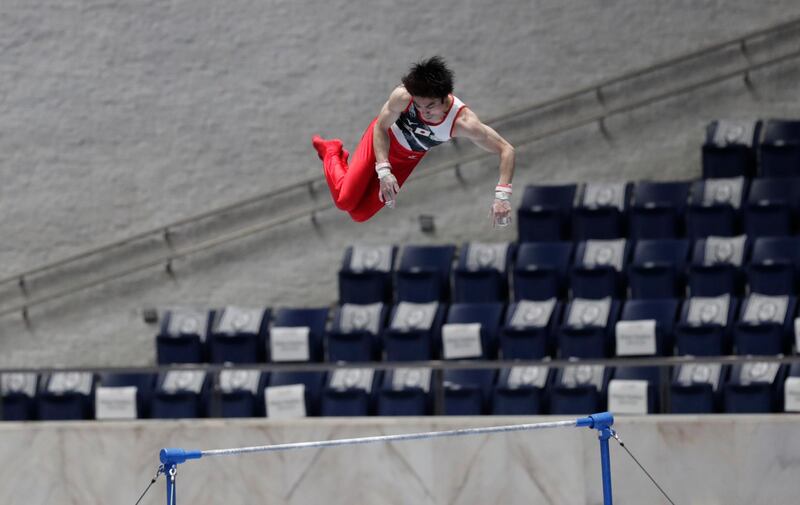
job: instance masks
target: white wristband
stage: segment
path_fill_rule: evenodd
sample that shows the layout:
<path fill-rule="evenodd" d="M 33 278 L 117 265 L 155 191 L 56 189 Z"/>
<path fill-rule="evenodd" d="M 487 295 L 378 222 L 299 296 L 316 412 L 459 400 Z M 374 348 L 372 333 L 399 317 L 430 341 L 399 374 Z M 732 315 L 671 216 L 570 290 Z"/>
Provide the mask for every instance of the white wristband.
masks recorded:
<path fill-rule="evenodd" d="M 512 192 L 512 188 L 510 184 L 506 185 L 502 185 L 498 184 L 495 189 L 495 199 L 508 201 L 511 197 Z"/>
<path fill-rule="evenodd" d="M 391 174 L 391 165 L 388 161 L 386 162 L 375 163 L 375 169 L 379 179 Z"/>

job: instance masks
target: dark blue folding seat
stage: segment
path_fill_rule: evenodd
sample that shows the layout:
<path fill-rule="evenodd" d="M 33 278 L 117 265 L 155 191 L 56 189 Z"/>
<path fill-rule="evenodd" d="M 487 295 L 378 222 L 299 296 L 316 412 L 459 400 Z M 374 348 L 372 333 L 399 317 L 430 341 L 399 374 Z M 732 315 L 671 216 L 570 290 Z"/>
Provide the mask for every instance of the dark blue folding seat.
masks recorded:
<path fill-rule="evenodd" d="M 800 182 L 794 178 L 762 178 L 752 180 L 744 212 L 744 231 L 750 238 L 773 236 L 780 236 L 791 235 L 797 218 L 800 195 Z"/>
<path fill-rule="evenodd" d="M 455 250 L 455 246 L 451 245 L 426 246 L 418 245 L 408 245 L 403 248 L 399 266 L 395 274 L 396 301 L 405 301 L 417 303 L 424 303 L 434 301 L 450 301 L 450 277 Z"/>
<path fill-rule="evenodd" d="M 547 412 L 547 392 L 552 376 L 549 367 L 542 365 L 540 366 L 517 366 L 501 370 L 493 392 L 492 407 L 492 415 L 539 415 Z"/>
<path fill-rule="evenodd" d="M 24 421 L 36 419 L 36 399 L 38 383 L 38 376 L 34 373 L 2 373 L 0 376 L 0 382 L 2 389 L 2 404 L 0 411 L 3 420 L 14 421 Z"/>
<path fill-rule="evenodd" d="M 727 295 L 711 298 L 703 297 L 694 297 L 686 299 L 683 304 L 679 320 L 675 327 L 675 346 L 677 355 L 714 356 L 731 354 L 732 327 L 738 305 L 736 300 Z"/>
<path fill-rule="evenodd" d="M 376 410 L 377 391 L 381 383 L 381 372 L 368 368 L 354 368 L 350 369 L 336 369 L 330 373 L 325 387 L 322 393 L 321 416 L 362 416 L 373 415 Z"/>
<path fill-rule="evenodd" d="M 561 303 L 553 299 L 542 301 L 532 301 L 524 300 L 510 305 L 506 317 L 505 325 L 500 332 L 500 352 L 504 360 L 520 359 L 529 360 L 540 359 L 550 355 L 554 355 L 555 347 L 555 327 L 563 309 Z"/>
<path fill-rule="evenodd" d="M 795 177 L 800 176 L 800 120 L 792 120 L 770 119 L 765 122 L 764 129 L 759 146 L 760 175 L 767 177 Z"/>
<path fill-rule="evenodd" d="M 392 309 L 389 325 L 383 333 L 383 348 L 386 361 L 421 361 L 434 359 L 439 356 L 441 337 L 441 330 L 447 311 L 447 306 L 436 302 L 421 304 L 401 302 Z"/>
<path fill-rule="evenodd" d="M 762 125 L 762 121 L 743 121 L 715 120 L 707 125 L 705 142 L 702 147 L 703 178 L 720 178 L 744 176 L 749 177 L 755 177 L 757 164 L 756 153 L 756 144 Z"/>
<path fill-rule="evenodd" d="M 729 370 L 720 364 L 710 363 L 687 363 L 675 367 L 670 387 L 670 395 L 669 412 L 676 414 L 698 414 L 719 412 L 721 408 L 722 385 Z"/>
<path fill-rule="evenodd" d="M 209 354 L 211 363 L 253 363 L 263 361 L 265 354 L 265 344 L 268 338 L 271 310 L 262 308 L 247 308 L 229 306 L 215 312 L 208 339 Z"/>
<path fill-rule="evenodd" d="M 268 382 L 269 374 L 256 369 L 235 368 L 227 370 L 222 370 L 219 374 L 219 412 L 214 412 L 212 407 L 213 403 L 208 408 L 208 412 L 214 416 L 218 415 L 225 418 L 262 417 L 266 415 L 264 392 Z"/>
<path fill-rule="evenodd" d="M 710 237 L 696 241 L 693 249 L 692 258 L 688 271 L 688 283 L 691 296 L 715 296 L 723 294 L 739 295 L 744 292 L 745 278 L 743 266 L 749 256 L 750 242 L 745 235 L 735 237 Z"/>
<path fill-rule="evenodd" d="M 578 244 L 575 257 L 575 261 L 570 273 L 570 280 L 571 292 L 574 297 L 598 299 L 608 297 L 623 298 L 626 291 L 626 277 L 625 272 L 631 251 L 630 243 L 623 239 L 613 240 L 589 240 Z"/>
<path fill-rule="evenodd" d="M 572 229 L 572 236 L 574 241 L 581 241 L 593 239 L 606 240 L 618 238 L 626 236 L 626 227 L 628 204 L 630 197 L 631 187 L 630 183 L 618 183 L 590 182 L 582 185 L 580 195 L 573 210 Z"/>
<path fill-rule="evenodd" d="M 635 366 L 620 366 L 615 369 L 608 386 L 608 410 L 615 414 L 636 414 L 640 415 L 660 413 L 660 371 L 658 367 Z"/>
<path fill-rule="evenodd" d="M 781 389 L 782 411 L 789 412 L 795 413 L 800 412 L 800 363 L 794 363 L 789 366 L 789 370 L 787 376 L 782 385 Z"/>
<path fill-rule="evenodd" d="M 478 415 L 490 413 L 492 391 L 497 374 L 497 370 L 491 369 L 444 369 L 443 374 L 444 401 L 443 410 L 443 415 Z"/>
<path fill-rule="evenodd" d="M 634 356 L 671 355 L 673 347 L 674 327 L 678 312 L 679 301 L 674 299 L 656 299 L 652 300 L 629 300 L 624 303 L 620 318 L 615 325 L 615 348 L 617 356 Z"/>
<path fill-rule="evenodd" d="M 633 257 L 628 268 L 628 281 L 632 298 L 643 299 L 666 298 L 681 298 L 685 295 L 686 272 L 690 248 L 690 241 L 683 239 L 663 239 L 659 240 L 638 240 L 634 248 Z"/>
<path fill-rule="evenodd" d="M 570 238 L 570 232 L 571 216 L 577 188 L 576 184 L 546 186 L 532 185 L 526 186 L 521 203 L 517 211 L 518 237 L 520 243 L 539 241 L 555 241 L 566 240 Z"/>
<path fill-rule="evenodd" d="M 95 391 L 95 419 L 141 419 L 150 417 L 150 409 L 157 375 L 149 373 L 105 373 L 100 375 Z"/>
<path fill-rule="evenodd" d="M 366 305 L 344 304 L 336 309 L 332 326 L 327 335 L 327 356 L 329 361 L 334 362 L 344 361 L 348 362 L 369 361 L 379 360 L 381 351 L 380 338 L 384 328 L 389 308 L 381 302 Z"/>
<path fill-rule="evenodd" d="M 612 370 L 600 365 L 587 365 L 575 364 L 558 370 L 549 396 L 549 413 L 553 415 L 587 415 L 606 410 L 607 387 Z"/>
<path fill-rule="evenodd" d="M 534 242 L 520 244 L 513 273 L 514 300 L 546 300 L 552 298 L 565 298 L 567 293 L 569 268 L 572 262 L 574 246 L 572 242 Z"/>
<path fill-rule="evenodd" d="M 206 361 L 206 341 L 213 313 L 187 307 L 165 311 L 156 340 L 157 360 L 158 364 L 185 363 L 198 363 Z"/>
<path fill-rule="evenodd" d="M 454 288 L 453 301 L 460 303 L 506 302 L 508 300 L 509 286 L 508 282 L 509 272 L 515 250 L 515 245 L 508 243 L 485 243 L 473 242 L 464 244 L 460 251 L 458 264 L 454 272 Z"/>
<path fill-rule="evenodd" d="M 55 372 L 48 375 L 42 375 L 39 382 L 39 389 L 37 399 L 37 408 L 39 420 L 79 420 L 92 419 L 94 415 L 94 393 L 96 378 L 93 373 L 83 372 Z"/>
<path fill-rule="evenodd" d="M 755 240 L 750 261 L 745 268 L 749 289 L 749 291 L 769 295 L 788 295 L 796 292 L 798 284 L 798 276 L 800 272 L 800 238 L 794 237 L 762 237 Z"/>
<path fill-rule="evenodd" d="M 442 358 L 447 359 L 495 359 L 497 355 L 499 330 L 503 320 L 504 305 L 500 303 L 458 303 L 450 306 L 445 323 L 442 327 Z"/>
<path fill-rule="evenodd" d="M 321 397 L 327 376 L 326 372 L 306 371 L 275 371 L 270 374 L 265 394 L 267 417 L 272 418 L 319 416 L 321 408 Z"/>
<path fill-rule="evenodd" d="M 433 414 L 433 387 L 431 370 L 427 368 L 398 368 L 385 371 L 382 385 L 378 394 L 378 409 L 377 414 L 381 416 L 421 416 Z"/>
<path fill-rule="evenodd" d="M 323 360 L 323 341 L 329 312 L 329 308 L 281 308 L 276 311 L 272 327 L 270 331 L 268 355 L 269 359 L 274 362 L 294 362 L 311 361 L 318 362 Z"/>
<path fill-rule="evenodd" d="M 632 193 L 630 208 L 629 229 L 629 238 L 638 240 L 643 239 L 664 239 L 680 237 L 683 233 L 684 215 L 689 196 L 691 182 L 685 181 L 657 182 L 645 181 L 635 183 Z"/>
<path fill-rule="evenodd" d="M 380 302 L 391 303 L 393 294 L 393 277 L 395 260 L 398 247 L 391 245 L 369 245 L 359 244 L 347 248 L 338 275 L 339 303 L 368 304 Z"/>
<path fill-rule="evenodd" d="M 158 375 L 150 409 L 152 418 L 159 419 L 202 418 L 208 416 L 207 406 L 209 402 L 210 390 L 210 379 L 207 373 L 201 370 L 171 370 Z"/>
<path fill-rule="evenodd" d="M 686 234 L 689 239 L 696 239 L 711 236 L 732 236 L 738 234 L 741 223 L 741 208 L 747 189 L 747 182 L 743 177 L 724 179 L 707 179 L 695 181 L 692 185 L 686 215 Z"/>
<path fill-rule="evenodd" d="M 580 358 L 602 358 L 610 356 L 611 348 L 611 331 L 615 326 L 620 310 L 620 302 L 608 298 L 600 300 L 573 299 L 567 306 L 564 312 L 563 321 L 557 333 L 558 354 L 562 359 L 571 357 Z"/>
<path fill-rule="evenodd" d="M 760 362 L 750 362 L 746 363 L 733 365 L 729 379 L 724 385 L 723 402 L 723 411 L 727 413 L 768 413 L 778 411 L 780 399 L 779 390 L 784 383 L 787 371 L 787 367 L 778 363 Z"/>
<path fill-rule="evenodd" d="M 753 293 L 743 300 L 741 307 L 741 316 L 734 326 L 733 334 L 734 348 L 738 355 L 774 355 L 790 352 L 794 333 L 794 317 L 796 313 L 796 298 L 787 296 L 769 296 Z"/>

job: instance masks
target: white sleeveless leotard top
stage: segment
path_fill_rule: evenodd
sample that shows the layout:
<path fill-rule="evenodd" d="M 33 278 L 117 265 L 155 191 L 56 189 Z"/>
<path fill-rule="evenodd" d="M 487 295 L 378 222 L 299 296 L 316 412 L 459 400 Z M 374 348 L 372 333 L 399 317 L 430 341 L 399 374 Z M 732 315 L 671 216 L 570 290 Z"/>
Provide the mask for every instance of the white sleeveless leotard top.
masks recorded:
<path fill-rule="evenodd" d="M 395 140 L 403 147 L 409 150 L 419 152 L 426 152 L 431 148 L 448 141 L 452 138 L 453 128 L 457 117 L 466 106 L 459 98 L 450 95 L 453 100 L 450 108 L 439 123 L 428 123 L 418 113 L 412 101 L 394 124 L 390 127 L 390 131 Z"/>

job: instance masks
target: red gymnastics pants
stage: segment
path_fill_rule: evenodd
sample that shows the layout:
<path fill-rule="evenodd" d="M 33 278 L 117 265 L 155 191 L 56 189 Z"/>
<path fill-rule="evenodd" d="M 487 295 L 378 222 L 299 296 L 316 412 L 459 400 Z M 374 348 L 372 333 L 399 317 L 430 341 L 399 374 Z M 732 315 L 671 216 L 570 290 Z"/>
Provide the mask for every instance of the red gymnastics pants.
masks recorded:
<path fill-rule="evenodd" d="M 363 222 L 369 219 L 385 206 L 379 199 L 379 181 L 374 167 L 376 162 L 373 139 L 373 132 L 377 118 L 366 129 L 352 158 L 348 161 L 349 153 L 343 149 L 340 140 L 315 140 L 314 145 L 323 161 L 324 171 L 334 203 L 340 209 L 349 213 L 352 219 L 357 222 Z M 411 151 L 398 144 L 391 134 L 388 134 L 390 139 L 389 160 L 392 166 L 392 172 L 401 187 L 425 153 Z"/>

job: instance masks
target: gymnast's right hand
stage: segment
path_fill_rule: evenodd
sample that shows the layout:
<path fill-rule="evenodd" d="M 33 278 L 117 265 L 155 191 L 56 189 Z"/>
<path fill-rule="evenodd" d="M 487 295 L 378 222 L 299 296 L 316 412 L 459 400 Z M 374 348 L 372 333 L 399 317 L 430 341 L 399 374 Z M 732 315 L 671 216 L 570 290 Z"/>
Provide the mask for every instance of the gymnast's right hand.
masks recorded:
<path fill-rule="evenodd" d="M 392 208 L 395 206 L 397 194 L 399 193 L 400 187 L 395 177 L 391 172 L 391 166 L 389 162 L 381 162 L 376 164 L 375 168 L 378 175 L 380 185 L 379 194 L 378 194 L 380 201 L 384 203 L 385 206 Z"/>

